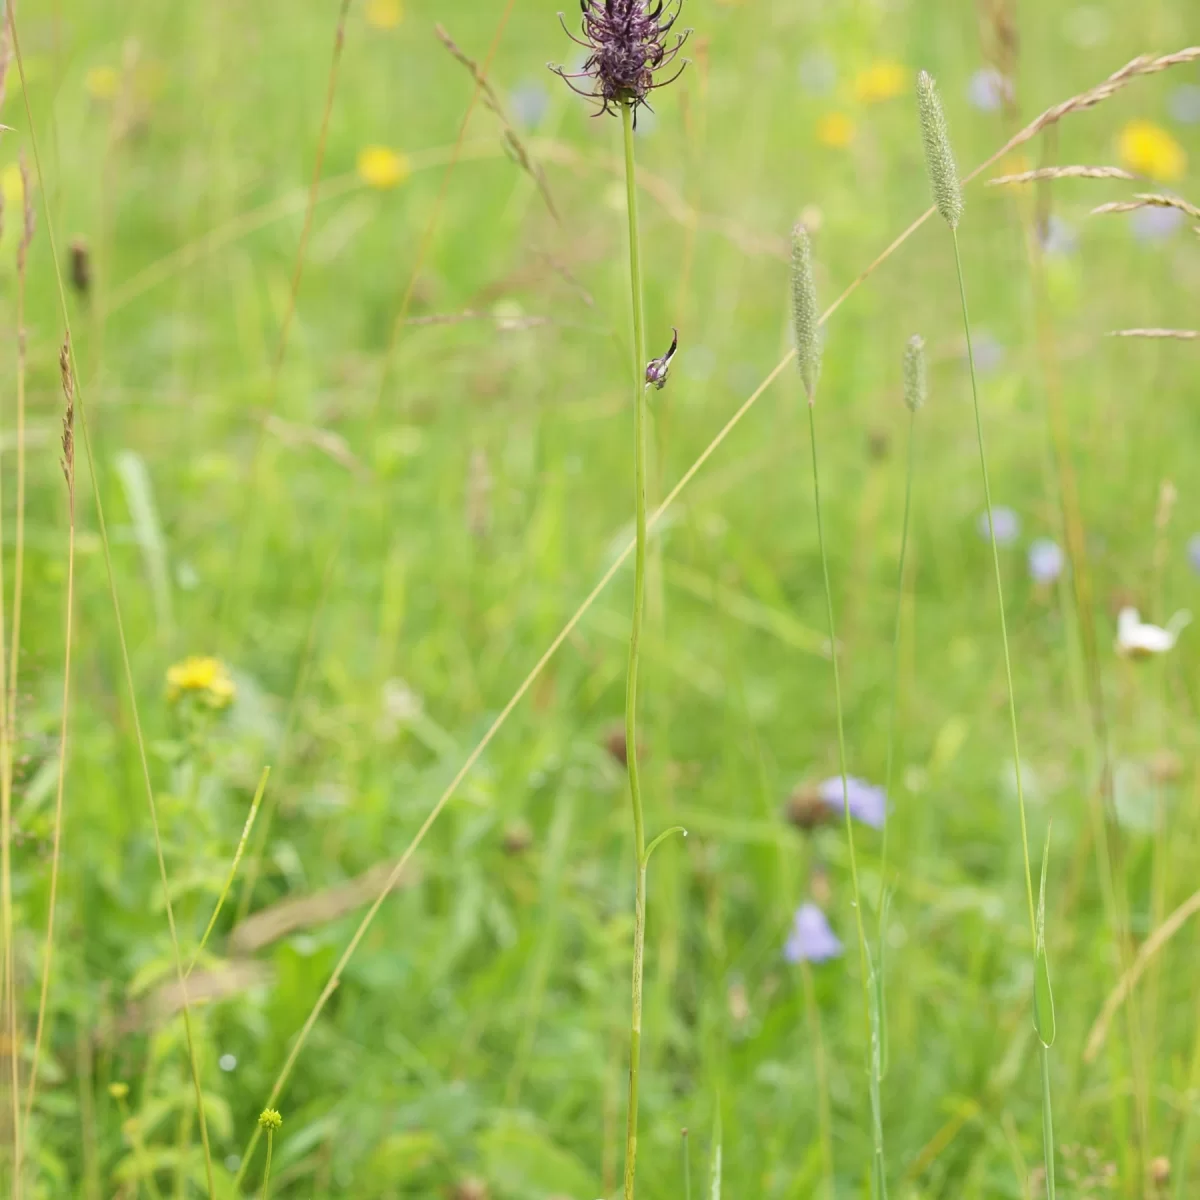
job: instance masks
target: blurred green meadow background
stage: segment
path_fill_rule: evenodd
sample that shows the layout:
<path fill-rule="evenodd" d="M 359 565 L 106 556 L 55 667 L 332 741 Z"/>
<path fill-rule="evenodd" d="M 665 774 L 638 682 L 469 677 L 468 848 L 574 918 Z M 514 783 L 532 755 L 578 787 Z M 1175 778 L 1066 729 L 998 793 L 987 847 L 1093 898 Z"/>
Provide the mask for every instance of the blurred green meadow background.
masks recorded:
<path fill-rule="evenodd" d="M 139 720 L 185 970 L 224 889 L 264 767 L 272 772 L 232 884 L 187 986 L 217 1196 L 258 1194 L 265 1147 L 244 1159 L 259 1114 L 361 918 L 482 735 L 632 535 L 628 262 L 619 131 L 545 69 L 578 61 L 549 0 L 352 0 L 331 94 L 337 3 L 42 0 L 16 12 L 28 94 L 11 64 L 0 139 L 0 481 L 9 670 L 20 528 L 22 602 L 11 753 L 11 993 L 0 1054 L 5 1186 L 25 1197 L 200 1196 L 210 1194 L 134 713 Z M 1198 1195 L 1200 878 L 1200 628 L 1143 662 L 1115 653 L 1116 611 L 1130 604 L 1156 626 L 1200 602 L 1200 341 L 1107 338 L 1114 329 L 1200 329 L 1200 238 L 1178 208 L 1089 216 L 1092 207 L 1149 191 L 1200 199 L 1200 64 L 1143 77 L 1090 111 L 1068 116 L 984 175 L 1074 163 L 1120 165 L 1153 183 L 1068 178 L 1022 189 L 970 186 L 960 234 L 974 327 L 1012 647 L 1035 869 L 1051 821 L 1046 927 L 1059 1022 L 1052 1058 L 1060 1196 Z M 681 824 L 650 866 L 638 1194 L 671 1198 L 707 1194 L 717 1138 L 726 1197 L 866 1196 L 872 1149 L 846 836 L 810 799 L 838 764 L 803 391 L 790 367 L 754 402 L 657 526 L 643 667 L 643 785 L 649 834 Z M 620 570 L 546 665 L 419 844 L 339 977 L 277 1095 L 271 1186 L 276 1197 L 594 1198 L 618 1193 L 623 1158 L 634 869 L 621 731 L 631 582 Z M 913 234 L 828 321 L 818 417 L 851 774 L 884 785 L 909 418 L 899 390 L 905 339 L 926 337 L 931 399 L 917 416 L 911 534 L 902 605 L 895 760 L 888 810 L 887 1075 L 881 1092 L 890 1194 L 907 1199 L 1041 1197 L 1041 1121 L 1023 871 L 997 619 L 954 266 L 945 230 L 932 222 Z M 911 80 L 924 67 L 939 80 L 963 173 L 1044 109 L 1096 84 L 1133 57 L 1200 43 L 1200 11 L 1191 1 L 685 0 L 691 64 L 637 129 L 650 351 L 681 337 L 667 388 L 653 394 L 655 496 L 665 495 L 788 352 L 788 230 L 801 218 L 812 232 L 822 301 L 834 299 L 929 203 Z M 63 277 L 77 363 L 74 623 L 53 957 L 36 1087 L 30 1087 L 55 843 L 68 567 L 57 269 Z M 815 903 L 847 950 L 815 962 L 784 955 L 797 908 Z M 18 420 L 18 256 L 26 197 L 36 217 L 26 272 L 25 412 Z M 133 680 L 128 690 L 81 422 L 86 419 Z M 881 832 L 858 827 L 867 927 L 877 929 Z M 1065 564 L 1064 498 L 1086 554 L 1086 590 Z M 434 31 L 437 22 L 495 89 L 492 102 Z M 327 138 L 307 234 L 306 210 L 329 95 Z"/>

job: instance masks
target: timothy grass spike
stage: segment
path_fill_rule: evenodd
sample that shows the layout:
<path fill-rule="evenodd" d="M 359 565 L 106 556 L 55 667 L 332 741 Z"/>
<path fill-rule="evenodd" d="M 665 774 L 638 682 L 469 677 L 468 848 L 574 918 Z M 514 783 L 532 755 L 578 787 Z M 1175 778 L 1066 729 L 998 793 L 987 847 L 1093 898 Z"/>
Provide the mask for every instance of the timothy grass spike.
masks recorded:
<path fill-rule="evenodd" d="M 956 229 L 961 218 L 964 204 L 944 111 L 933 78 L 926 71 L 920 71 L 917 81 L 917 94 L 921 129 L 927 167 L 936 208 L 951 229 Z"/>
<path fill-rule="evenodd" d="M 924 339 L 918 334 L 914 334 L 909 340 L 906 346 L 903 364 L 903 389 L 904 401 L 910 412 L 915 414 L 926 402 L 928 391 L 927 368 Z"/>
<path fill-rule="evenodd" d="M 804 223 L 797 223 L 793 229 L 792 242 L 792 301 L 796 355 L 808 402 L 812 406 L 821 368 L 820 316 L 817 304 L 810 237 Z"/>

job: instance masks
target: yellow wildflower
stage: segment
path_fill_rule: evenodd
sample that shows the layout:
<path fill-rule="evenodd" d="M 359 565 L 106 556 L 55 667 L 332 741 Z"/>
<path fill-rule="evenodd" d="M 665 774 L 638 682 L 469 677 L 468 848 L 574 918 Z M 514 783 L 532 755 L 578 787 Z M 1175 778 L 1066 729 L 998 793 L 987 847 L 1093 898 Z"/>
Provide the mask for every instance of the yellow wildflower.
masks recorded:
<path fill-rule="evenodd" d="M 855 134 L 854 122 L 843 112 L 833 112 L 824 115 L 817 122 L 816 132 L 818 140 L 827 147 L 844 148 L 852 142 Z"/>
<path fill-rule="evenodd" d="M 118 93 L 120 86 L 120 74 L 115 68 L 108 66 L 99 66 L 90 69 L 85 76 L 85 89 L 95 100 L 106 101 L 114 99 Z"/>
<path fill-rule="evenodd" d="M 0 176 L 0 193 L 2 193 L 4 210 L 10 213 L 20 213 L 24 206 L 24 180 L 18 164 L 14 162 L 5 166 Z"/>
<path fill-rule="evenodd" d="M 365 16 L 368 24 L 376 29 L 389 30 L 398 26 L 404 18 L 403 0 L 370 0 L 365 9 Z"/>
<path fill-rule="evenodd" d="M 406 179 L 410 172 L 410 165 L 406 156 L 387 147 L 374 145 L 365 147 L 358 155 L 357 170 L 360 177 L 369 187 L 384 190 L 396 187 Z"/>
<path fill-rule="evenodd" d="M 1165 129 L 1148 120 L 1134 120 L 1123 126 L 1118 139 L 1118 153 L 1124 165 L 1133 171 L 1163 181 L 1173 181 L 1183 177 L 1187 167 L 1187 156 L 1185 150 Z"/>
<path fill-rule="evenodd" d="M 910 85 L 910 72 L 902 65 L 893 61 L 884 60 L 875 63 L 858 73 L 854 82 L 855 96 L 860 103 L 870 104 L 892 99 L 907 92 Z"/>
<path fill-rule="evenodd" d="M 167 670 L 167 685 L 168 699 L 175 703 L 185 694 L 191 694 L 216 709 L 226 708 L 236 696 L 236 687 L 225 666 L 218 658 L 191 656 Z"/>

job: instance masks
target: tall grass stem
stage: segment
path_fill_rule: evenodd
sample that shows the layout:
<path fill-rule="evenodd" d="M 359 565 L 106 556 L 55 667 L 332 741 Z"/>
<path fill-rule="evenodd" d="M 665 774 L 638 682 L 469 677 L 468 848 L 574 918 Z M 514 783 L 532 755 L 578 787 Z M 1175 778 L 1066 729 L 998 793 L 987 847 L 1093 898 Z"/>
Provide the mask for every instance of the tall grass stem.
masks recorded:
<path fill-rule="evenodd" d="M 135 738 L 151 822 L 154 843 L 176 974 L 183 1002 L 182 1011 L 190 1071 L 194 1088 L 204 1153 L 207 1187 L 210 1200 L 216 1200 L 216 1189 L 190 1010 L 154 792 L 119 598 L 95 460 L 79 381 L 80 375 L 70 332 L 69 310 L 56 241 L 48 191 L 42 164 L 15 14 L 10 7 L 9 24 L 21 85 L 31 150 L 34 160 L 60 308 L 69 347 L 69 368 L 75 384 L 76 410 L 83 443 L 118 638 L 118 646 L 128 693 Z"/>
<path fill-rule="evenodd" d="M 635 527 L 634 588 L 626 687 L 625 744 L 636 854 L 635 921 L 633 950 L 629 1085 L 623 1194 L 626 1200 L 633 1200 L 635 1187 L 645 929 L 646 855 L 643 808 L 640 788 L 637 739 L 638 674 L 645 599 L 647 522 L 646 507 L 646 473 L 647 443 L 646 432 L 645 335 L 632 106 L 621 104 L 622 117 L 629 240 L 633 336 Z"/>
<path fill-rule="evenodd" d="M 1016 704 L 1004 602 L 998 543 L 995 530 L 984 434 L 964 275 L 957 231 L 952 228 L 951 233 L 967 350 L 981 472 L 998 604 L 1012 743 L 1014 774 L 1017 796 L 1029 922 L 1031 934 L 1031 948 L 1036 958 L 1038 947 L 1037 928 L 1034 904 L 1026 809 L 1023 786 Z M 1055 1200 L 1055 1176 L 1048 1046 L 1041 1044 L 1043 1096 L 1043 1129 L 1047 1200 Z"/>
<path fill-rule="evenodd" d="M 909 424 L 905 492 L 897 582 L 896 609 L 893 630 L 890 697 L 885 766 L 885 794 L 888 805 L 892 803 L 894 774 L 894 760 L 898 706 L 903 605 L 915 457 L 916 411 L 910 413 Z M 887 873 L 890 820 L 885 820 L 881 836 L 879 901 L 878 906 L 881 922 L 887 883 Z"/>
<path fill-rule="evenodd" d="M 843 812 L 850 865 L 856 928 L 858 938 L 864 1026 L 864 1041 L 868 1073 L 874 1074 L 874 1062 L 870 996 L 871 978 L 863 916 L 853 825 L 849 803 L 848 769 L 845 746 L 844 723 L 834 612 L 821 505 L 814 402 L 810 396 L 808 408 L 813 475 L 814 502 L 829 632 L 840 772 L 843 791 Z M 878 1144 L 878 1153 L 882 1158 L 882 1131 L 876 1127 L 875 1134 Z"/>

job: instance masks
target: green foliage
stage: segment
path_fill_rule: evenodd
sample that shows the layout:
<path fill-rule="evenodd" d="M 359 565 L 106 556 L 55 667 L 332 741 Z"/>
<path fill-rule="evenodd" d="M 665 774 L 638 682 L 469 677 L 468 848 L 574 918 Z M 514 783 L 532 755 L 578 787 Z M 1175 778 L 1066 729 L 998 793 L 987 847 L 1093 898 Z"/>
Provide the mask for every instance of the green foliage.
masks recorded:
<path fill-rule="evenodd" d="M 278 1098 L 273 1083 L 370 899 L 493 718 L 632 535 L 627 271 L 617 122 L 596 120 L 541 65 L 562 58 L 562 34 L 545 6 L 517 4 L 488 71 L 566 219 L 556 223 L 484 105 L 476 106 L 377 408 L 390 327 L 442 185 L 472 81 L 431 35 L 435 20 L 482 63 L 504 5 L 407 0 L 396 28 L 370 24 L 384 0 L 353 3 L 312 233 L 261 461 L 248 473 L 294 270 L 338 4 L 112 4 L 68 0 L 18 11 L 59 249 L 82 237 L 92 258 L 92 294 L 68 299 L 185 968 L 218 915 L 188 984 L 217 1194 L 225 1198 L 260 1111 L 283 1111 L 270 1174 L 275 1199 L 430 1197 L 482 1178 L 495 1198 L 612 1195 L 619 1185 L 627 1066 L 633 861 L 624 770 L 608 746 L 622 715 L 631 572 L 621 571 L 538 678 L 440 816 L 349 962 Z M 831 1113 L 835 1196 L 862 1194 L 882 1126 L 893 1199 L 1018 1200 L 1043 1141 L 1030 988 L 1055 966 L 1054 1099 L 1058 1144 L 1114 1164 L 1132 1192 L 1155 1154 L 1172 1155 L 1172 1185 L 1198 1178 L 1190 1119 L 1200 1081 L 1190 923 L 1155 953 L 1132 992 L 1136 1057 L 1123 1011 L 1094 1062 L 1080 1052 L 1122 969 L 1096 851 L 1108 830 L 1135 948 L 1189 896 L 1200 873 L 1194 629 L 1161 659 L 1119 662 L 1111 652 L 1115 609 L 1132 601 L 1151 622 L 1200 603 L 1185 544 L 1200 524 L 1192 347 L 1102 337 L 1111 328 L 1194 325 L 1197 244 L 1186 226 L 1164 242 L 1139 241 L 1125 217 L 1086 218 L 1094 204 L 1128 197 L 1120 181 L 1064 180 L 1037 192 L 973 187 L 960 236 L 987 414 L 992 497 L 1021 517 L 1018 542 L 1000 547 L 1031 837 L 1055 823 L 1055 885 L 1038 890 L 1039 956 L 1032 962 L 990 553 L 976 526 L 981 506 L 953 265 L 945 229 L 922 229 L 830 318 L 821 374 L 821 481 L 851 774 L 880 783 L 886 774 L 909 415 L 898 347 L 924 330 L 931 403 L 921 410 L 896 667 L 897 710 L 886 880 L 879 832 L 855 828 L 864 901 L 891 896 L 870 993 L 877 1080 L 864 1079 L 863 1013 L 845 831 L 795 828 L 783 813 L 792 792 L 837 773 L 837 748 L 818 546 L 792 372 L 758 400 L 653 531 L 641 720 L 649 832 L 686 827 L 657 846 L 649 878 L 638 1185 L 644 1200 L 680 1195 L 679 1127 L 695 1130 L 698 1194 L 719 1146 L 724 1195 L 784 1200 L 821 1192 L 821 1106 Z M 975 7 L 920 0 L 905 5 L 689 4 L 696 59 L 637 131 L 647 327 L 655 352 L 681 331 L 668 387 L 652 394 L 651 509 L 788 351 L 789 230 L 804 203 L 829 301 L 929 204 L 908 81 L 920 64 L 936 72 L 964 171 L 1004 143 L 1009 123 L 964 101 L 981 56 Z M 205 1173 L 158 874 L 89 481 L 80 457 L 73 695 L 66 764 L 58 762 L 68 510 L 58 461 L 60 320 L 44 222 L 29 257 L 27 537 L 12 809 L 15 982 L 27 1051 L 37 1010 L 58 771 L 66 766 L 64 841 L 45 1041 L 24 1156 L 26 1197 L 205 1194 Z M 1019 109 L 1027 116 L 1095 83 L 1135 54 L 1186 42 L 1191 8 L 1163 0 L 1148 15 L 1095 4 L 1084 41 L 1073 1 L 1020 7 Z M 3 566 L 8 622 L 14 571 L 16 157 L 29 135 L 11 72 L 0 153 L 6 200 L 0 258 Z M 1095 742 L 1075 583 L 1031 580 L 1024 555 L 1035 536 L 1066 544 L 1050 396 L 1060 405 L 1084 536 L 1108 742 Z M 1124 121 L 1147 117 L 1187 141 L 1168 115 L 1184 72 L 1163 71 L 1024 148 L 1031 162 L 1109 163 Z M 781 954 L 795 907 L 817 894 L 848 954 L 811 968 L 812 992 Z M 1032 283 L 1023 225 L 1035 199 L 1078 234 L 1074 252 L 1048 252 L 1043 290 Z M 167 670 L 191 656 L 219 658 L 236 693 L 224 706 L 197 690 L 169 700 Z M 293 900 L 314 901 L 303 921 L 244 952 L 236 927 Z M 361 184 L 355 162 L 370 144 L 404 153 L 409 173 L 388 191 Z M 227 901 L 218 906 L 264 766 L 272 778 Z M 872 101 L 857 75 L 896 60 L 902 94 Z M 854 125 L 849 146 L 828 145 L 821 122 L 840 112 Z M 260 1145 L 239 1190 L 253 1196 L 266 1156 Z M 1060 1159 L 1060 1195 L 1087 1194 Z M 1200 197 L 1196 165 L 1169 186 Z M 726 1121 L 708 1142 L 718 1090 Z M 1160 517 L 1163 481 L 1179 495 Z"/>

